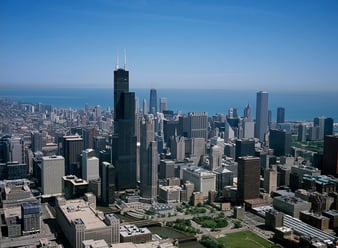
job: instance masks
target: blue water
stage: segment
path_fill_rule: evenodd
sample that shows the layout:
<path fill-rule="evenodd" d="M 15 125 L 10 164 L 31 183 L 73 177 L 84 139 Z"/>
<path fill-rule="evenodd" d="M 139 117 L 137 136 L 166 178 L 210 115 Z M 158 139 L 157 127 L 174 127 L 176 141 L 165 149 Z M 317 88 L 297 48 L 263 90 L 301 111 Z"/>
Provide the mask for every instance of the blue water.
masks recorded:
<path fill-rule="evenodd" d="M 244 107 L 249 103 L 252 107 L 253 117 L 255 116 L 256 95 L 256 91 L 234 90 L 217 90 L 213 89 L 209 90 L 195 89 L 157 89 L 157 97 L 166 97 L 168 100 L 168 109 L 185 113 L 192 111 L 206 111 L 211 116 L 217 113 L 226 113 L 230 107 L 237 108 L 239 114 L 242 116 Z M 0 98 L 8 97 L 21 102 L 50 104 L 56 107 L 60 107 L 78 109 L 83 109 L 86 103 L 92 106 L 100 105 L 103 108 L 113 107 L 113 88 L 0 88 Z M 272 111 L 273 120 L 276 120 L 276 111 L 277 107 L 285 107 L 285 120 L 313 120 L 314 117 L 319 116 L 332 117 L 337 123 L 338 119 L 338 92 L 269 92 L 269 107 Z M 142 107 L 142 100 L 146 98 L 149 105 L 149 99 L 150 89 L 130 89 L 138 95 L 140 107 Z"/>

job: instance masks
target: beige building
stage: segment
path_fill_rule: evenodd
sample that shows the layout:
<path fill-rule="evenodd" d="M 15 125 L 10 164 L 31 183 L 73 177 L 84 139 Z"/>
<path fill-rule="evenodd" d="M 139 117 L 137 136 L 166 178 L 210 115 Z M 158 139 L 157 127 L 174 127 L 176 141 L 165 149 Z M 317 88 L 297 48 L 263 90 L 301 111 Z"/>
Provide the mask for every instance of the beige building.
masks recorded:
<path fill-rule="evenodd" d="M 120 220 L 112 214 L 108 214 L 104 215 L 102 212 L 96 211 L 96 205 L 95 201 L 84 201 L 82 199 L 66 200 L 62 197 L 57 197 L 56 216 L 56 220 L 69 242 L 73 248 L 81 248 L 82 244 L 82 241 L 91 239 L 96 240 L 102 239 L 109 244 L 112 243 L 120 243 L 120 238 L 119 234 L 120 228 Z M 88 193 L 86 197 L 90 200 L 94 197 L 88 197 Z"/>

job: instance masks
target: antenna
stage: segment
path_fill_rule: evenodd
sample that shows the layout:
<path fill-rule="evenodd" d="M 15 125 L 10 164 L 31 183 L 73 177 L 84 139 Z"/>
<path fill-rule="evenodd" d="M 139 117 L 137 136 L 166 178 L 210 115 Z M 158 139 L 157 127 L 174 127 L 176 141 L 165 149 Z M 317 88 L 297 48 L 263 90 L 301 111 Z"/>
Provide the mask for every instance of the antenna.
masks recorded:
<path fill-rule="evenodd" d="M 116 59 L 116 66 L 115 67 L 117 71 L 119 68 L 119 57 L 117 54 Z"/>
<path fill-rule="evenodd" d="M 124 49 L 124 69 L 126 70 L 127 59 L 126 54 L 126 49 Z"/>

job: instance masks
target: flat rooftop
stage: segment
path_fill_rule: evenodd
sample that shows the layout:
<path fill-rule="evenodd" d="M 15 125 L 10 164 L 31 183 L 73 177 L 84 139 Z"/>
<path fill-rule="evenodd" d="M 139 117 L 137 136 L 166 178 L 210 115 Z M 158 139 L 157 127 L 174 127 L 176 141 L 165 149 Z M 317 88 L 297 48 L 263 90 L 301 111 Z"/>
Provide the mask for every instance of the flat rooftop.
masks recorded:
<path fill-rule="evenodd" d="M 140 235 L 151 234 L 150 230 L 146 228 L 138 228 L 137 226 L 133 225 L 123 225 L 125 226 L 120 226 L 120 235 L 123 237 L 137 236 Z"/>
<path fill-rule="evenodd" d="M 93 229 L 105 227 L 108 226 L 96 215 L 96 211 L 89 207 L 87 202 L 81 199 L 75 199 L 73 200 L 67 200 L 65 205 L 60 206 L 61 209 L 64 214 L 69 222 L 71 222 L 76 219 L 81 219 L 87 229 Z"/>

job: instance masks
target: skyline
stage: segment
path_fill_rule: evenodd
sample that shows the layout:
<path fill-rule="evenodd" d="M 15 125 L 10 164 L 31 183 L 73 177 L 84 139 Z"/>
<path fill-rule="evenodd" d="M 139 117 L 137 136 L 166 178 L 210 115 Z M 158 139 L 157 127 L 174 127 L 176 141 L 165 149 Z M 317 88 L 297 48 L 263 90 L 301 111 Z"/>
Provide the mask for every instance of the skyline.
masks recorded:
<path fill-rule="evenodd" d="M 57 87 L 113 87 L 112 76 L 116 61 L 116 55 L 120 57 L 120 66 L 123 65 L 123 49 L 127 50 L 127 68 L 131 73 L 130 83 L 132 88 L 194 88 L 276 90 L 338 91 L 338 15 L 338 1 L 332 1 L 273 1 L 230 1 L 226 2 L 166 1 L 138 1 L 120 2 L 100 0 L 92 1 L 0 1 L 0 31 L 3 35 L 0 39 L 0 87 L 18 86 Z"/>

